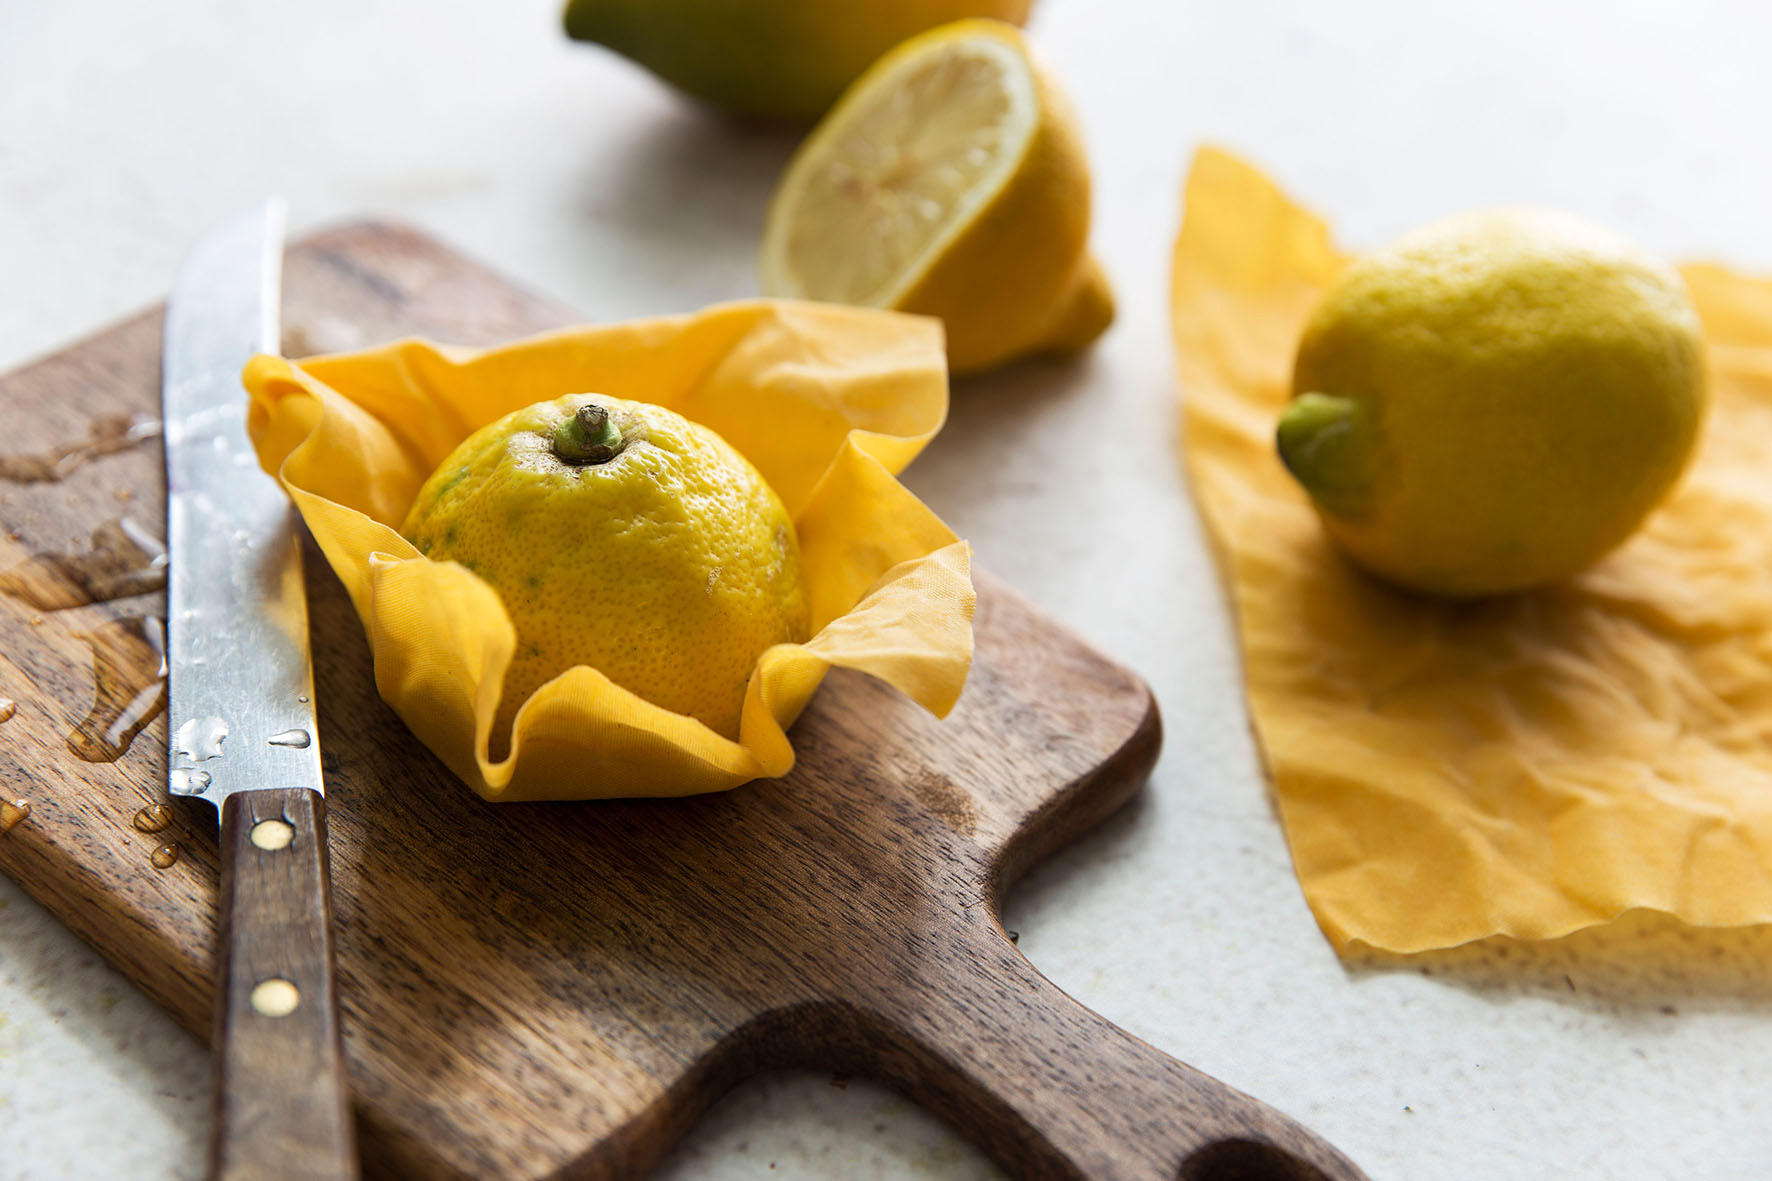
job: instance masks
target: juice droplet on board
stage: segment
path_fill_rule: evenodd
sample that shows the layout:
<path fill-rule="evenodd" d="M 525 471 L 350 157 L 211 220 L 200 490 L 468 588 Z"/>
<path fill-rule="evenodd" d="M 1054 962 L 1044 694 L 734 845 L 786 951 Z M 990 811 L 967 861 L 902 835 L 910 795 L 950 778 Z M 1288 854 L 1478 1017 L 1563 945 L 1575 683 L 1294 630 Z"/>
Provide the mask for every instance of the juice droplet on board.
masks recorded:
<path fill-rule="evenodd" d="M 10 698 L 0 697 L 0 724 L 9 721 L 16 715 L 16 702 Z"/>
<path fill-rule="evenodd" d="M 60 481 L 91 459 L 128 449 L 161 433 L 161 423 L 155 419 L 118 414 L 100 417 L 89 424 L 87 439 L 79 443 L 36 453 L 0 455 L 0 480 L 26 484 Z"/>
<path fill-rule="evenodd" d="M 150 863 L 156 870 L 166 870 L 176 863 L 180 854 L 180 848 L 176 841 L 170 841 L 160 845 L 153 850 L 149 858 Z"/>
<path fill-rule="evenodd" d="M 169 827 L 173 819 L 173 813 L 165 804 L 155 803 L 143 807 L 135 813 L 132 822 L 133 828 L 145 833 L 158 833 Z"/>
<path fill-rule="evenodd" d="M 57 610 L 141 594 L 165 588 L 167 556 L 164 544 L 143 526 L 125 516 L 102 523 L 91 533 L 89 550 L 84 553 L 40 553 L 0 574 L 0 592 L 41 610 Z"/>
<path fill-rule="evenodd" d="M 266 741 L 272 745 L 301 749 L 307 748 L 311 743 L 311 736 L 307 731 L 300 728 L 287 730 L 271 736 Z"/>
<path fill-rule="evenodd" d="M 92 708 L 67 737 L 67 745 L 75 755 L 88 762 L 114 762 L 127 751 L 134 737 L 160 713 L 166 702 L 164 624 L 156 617 L 133 616 L 107 623 L 93 631 L 79 634 L 92 649 L 95 692 Z"/>
<path fill-rule="evenodd" d="M 0 836 L 4 836 L 30 816 L 31 804 L 29 800 L 21 798 L 14 799 L 0 799 Z"/>

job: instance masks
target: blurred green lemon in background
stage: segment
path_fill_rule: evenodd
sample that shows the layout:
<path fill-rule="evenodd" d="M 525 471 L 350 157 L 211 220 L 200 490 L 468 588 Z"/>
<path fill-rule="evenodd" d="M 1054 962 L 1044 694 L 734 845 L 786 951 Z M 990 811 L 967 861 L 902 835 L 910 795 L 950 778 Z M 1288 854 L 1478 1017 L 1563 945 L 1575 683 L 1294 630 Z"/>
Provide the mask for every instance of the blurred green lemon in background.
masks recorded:
<path fill-rule="evenodd" d="M 1358 565 L 1405 587 L 1434 594 L 1473 596 L 1521 589 L 1570 576 L 1620 544 L 1667 493 L 1691 457 L 1706 405 L 1700 323 L 1675 270 L 1612 235 L 1570 216 L 1541 211 L 1497 210 L 1458 216 L 1424 227 L 1351 264 L 1311 316 L 1297 350 L 1290 404 L 1277 425 L 1280 458 L 1310 494 L 1331 537 Z"/>
<path fill-rule="evenodd" d="M 686 92 L 731 112 L 807 121 L 827 111 L 848 84 L 891 47 L 926 29 L 966 17 L 988 17 L 1020 25 L 1026 20 L 1032 0 L 569 0 L 564 20 L 569 37 L 603 45 L 635 61 Z"/>

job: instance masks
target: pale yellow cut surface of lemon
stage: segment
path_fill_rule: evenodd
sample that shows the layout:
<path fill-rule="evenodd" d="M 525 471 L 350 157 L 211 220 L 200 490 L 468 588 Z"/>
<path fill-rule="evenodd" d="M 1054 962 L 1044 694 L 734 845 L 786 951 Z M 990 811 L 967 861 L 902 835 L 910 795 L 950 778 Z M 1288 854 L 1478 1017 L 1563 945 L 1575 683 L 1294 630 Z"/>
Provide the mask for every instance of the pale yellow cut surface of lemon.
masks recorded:
<path fill-rule="evenodd" d="M 937 315 L 945 326 L 950 367 L 956 372 L 978 371 L 1024 355 L 1081 350 L 1103 332 L 1114 318 L 1113 297 L 1104 274 L 1087 251 L 1091 181 L 1071 107 L 1015 28 L 999 22 L 969 19 L 928 31 L 893 49 L 855 82 L 797 152 L 772 199 L 761 255 L 762 286 L 767 294 Z"/>

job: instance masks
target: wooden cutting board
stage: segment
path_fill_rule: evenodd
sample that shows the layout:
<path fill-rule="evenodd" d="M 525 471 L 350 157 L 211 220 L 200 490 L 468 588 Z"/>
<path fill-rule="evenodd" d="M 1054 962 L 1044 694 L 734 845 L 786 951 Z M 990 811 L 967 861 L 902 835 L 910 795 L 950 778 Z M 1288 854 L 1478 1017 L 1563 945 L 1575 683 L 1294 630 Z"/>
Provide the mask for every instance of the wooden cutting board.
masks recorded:
<path fill-rule="evenodd" d="M 949 1120 L 1016 1176 L 1355 1178 L 1359 1171 L 1297 1124 L 1129 1036 L 1058 991 L 1019 954 L 998 921 L 999 897 L 1030 864 L 1103 819 L 1141 787 L 1161 745 L 1158 712 L 1147 687 L 987 576 L 980 576 L 976 663 L 959 708 L 939 723 L 879 683 L 836 670 L 792 733 L 800 760 L 794 774 L 715 796 L 672 801 L 489 806 L 452 778 L 374 694 L 367 645 L 342 589 L 310 543 L 308 577 L 331 836 L 343 1022 L 362 1151 L 373 1175 L 626 1177 L 646 1172 L 711 1102 L 744 1075 L 790 1065 L 867 1076 L 895 1086 Z M 0 728 L 0 796 L 29 798 L 31 811 L 0 839 L 0 867 L 201 1038 L 209 1033 L 216 885 L 215 813 L 199 801 L 168 801 L 154 621 L 165 608 L 152 558 L 164 515 L 157 414 L 160 314 L 146 313 L 0 381 L 9 426 L 0 465 L 0 693 L 18 704 Z M 557 326 L 574 318 L 407 228 L 362 223 L 312 236 L 289 251 L 285 277 L 285 351 L 297 355 L 414 334 L 481 344 Z M 131 817 L 156 802 L 168 806 L 170 828 L 140 832 Z"/>

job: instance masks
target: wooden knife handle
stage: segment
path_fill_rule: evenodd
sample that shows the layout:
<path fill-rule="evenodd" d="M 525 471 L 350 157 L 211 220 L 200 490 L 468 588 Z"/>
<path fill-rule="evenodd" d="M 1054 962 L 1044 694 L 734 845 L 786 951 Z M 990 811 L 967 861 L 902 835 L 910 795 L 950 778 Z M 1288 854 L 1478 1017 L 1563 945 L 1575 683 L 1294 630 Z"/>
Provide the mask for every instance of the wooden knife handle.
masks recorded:
<path fill-rule="evenodd" d="M 1039 974 L 992 922 L 973 922 L 957 947 L 944 956 L 895 1013 L 886 997 L 887 1040 L 900 1043 L 870 1063 L 931 1110 L 944 1114 L 1016 1177 L 1084 1179 L 1091 1181 L 1364 1181 L 1365 1174 L 1330 1144 L 1285 1115 L 1152 1047 L 1075 1001 Z"/>
<path fill-rule="evenodd" d="M 336 1000 L 329 869 L 324 798 L 310 789 L 290 788 L 237 792 L 226 797 L 221 810 L 220 962 L 217 985 L 215 1036 L 216 1084 L 210 1162 L 210 1176 L 228 1181 L 355 1178 L 358 1169 Z"/>

